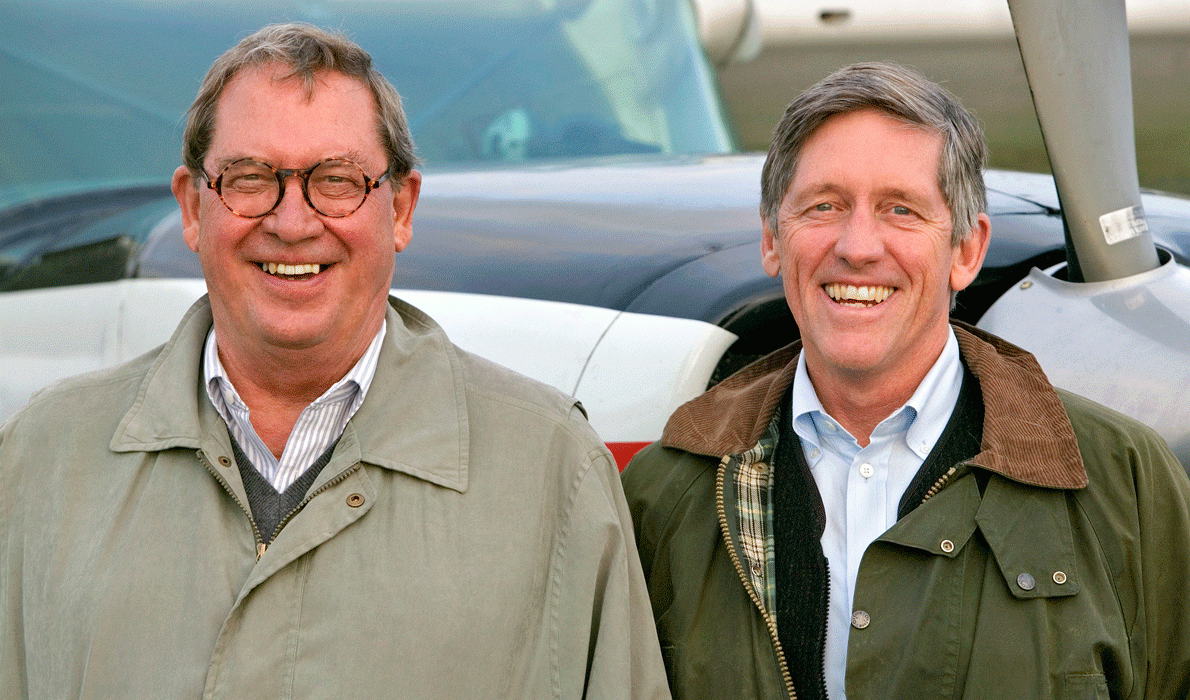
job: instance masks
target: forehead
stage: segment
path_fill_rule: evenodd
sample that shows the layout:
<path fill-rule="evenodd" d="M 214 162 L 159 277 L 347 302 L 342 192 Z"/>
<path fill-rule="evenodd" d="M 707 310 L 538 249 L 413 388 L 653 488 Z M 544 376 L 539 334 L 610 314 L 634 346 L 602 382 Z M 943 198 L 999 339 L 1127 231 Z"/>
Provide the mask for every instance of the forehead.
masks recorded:
<path fill-rule="evenodd" d="M 864 109 L 832 116 L 812 132 L 800 149 L 794 174 L 790 186 L 791 190 L 809 187 L 832 186 L 855 186 L 926 189 L 940 192 L 937 177 L 943 144 L 942 135 L 876 109 Z"/>
<path fill-rule="evenodd" d="M 221 93 L 215 111 L 210 152 L 214 158 L 221 160 L 250 156 L 267 160 L 281 167 L 302 165 L 308 161 L 352 155 L 382 164 L 385 160 L 376 120 L 376 102 L 368 86 L 361 80 L 333 71 L 320 71 L 309 81 L 289 74 L 289 69 L 281 64 L 246 68 L 235 75 Z"/>

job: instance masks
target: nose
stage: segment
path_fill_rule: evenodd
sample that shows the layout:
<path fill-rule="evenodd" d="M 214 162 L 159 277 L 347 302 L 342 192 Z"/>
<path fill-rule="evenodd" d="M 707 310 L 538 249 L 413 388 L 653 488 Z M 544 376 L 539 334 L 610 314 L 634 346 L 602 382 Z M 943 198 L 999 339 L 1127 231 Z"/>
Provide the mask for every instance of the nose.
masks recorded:
<path fill-rule="evenodd" d="M 884 254 L 883 231 L 877 216 L 873 213 L 857 207 L 841 226 L 840 232 L 835 244 L 835 254 L 850 266 L 858 269 L 876 261 Z"/>
<path fill-rule="evenodd" d="M 297 175 L 291 175 L 286 178 L 284 191 L 281 200 L 269 215 L 264 218 L 270 233 L 287 242 L 295 242 L 316 236 L 322 228 L 322 223 L 317 213 L 306 200 L 302 188 L 301 178 Z"/>

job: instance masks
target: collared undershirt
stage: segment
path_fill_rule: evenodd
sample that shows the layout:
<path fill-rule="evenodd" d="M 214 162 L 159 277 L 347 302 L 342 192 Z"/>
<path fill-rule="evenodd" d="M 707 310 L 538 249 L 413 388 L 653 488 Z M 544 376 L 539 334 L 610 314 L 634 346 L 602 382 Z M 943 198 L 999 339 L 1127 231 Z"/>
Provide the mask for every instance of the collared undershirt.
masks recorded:
<path fill-rule="evenodd" d="M 369 347 L 348 373 L 302 411 L 289 436 L 279 461 L 266 446 L 249 421 L 249 410 L 230 381 L 218 355 L 214 327 L 208 334 L 204 348 L 203 371 L 208 397 L 228 426 L 232 436 L 254 467 L 279 493 L 283 492 L 333 444 L 338 440 L 347 424 L 363 402 L 375 372 L 387 325 L 385 320 Z"/>
<path fill-rule="evenodd" d="M 866 447 L 861 448 L 856 439 L 825 412 L 807 374 L 804 352 L 800 357 L 793 384 L 790 416 L 826 509 L 826 527 L 820 542 L 829 564 L 829 605 L 825 659 L 825 678 L 829 699 L 838 700 L 845 698 L 846 659 L 854 590 L 861 558 L 867 546 L 896 523 L 900 499 L 946 427 L 959 397 L 963 374 L 957 340 L 951 328 L 942 353 L 908 401 L 876 426 Z"/>

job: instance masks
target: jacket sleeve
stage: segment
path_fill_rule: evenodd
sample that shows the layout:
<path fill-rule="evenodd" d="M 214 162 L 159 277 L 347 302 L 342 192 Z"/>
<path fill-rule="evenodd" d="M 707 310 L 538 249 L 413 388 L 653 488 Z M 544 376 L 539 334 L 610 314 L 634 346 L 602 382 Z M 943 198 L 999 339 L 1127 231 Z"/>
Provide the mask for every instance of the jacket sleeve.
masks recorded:
<path fill-rule="evenodd" d="M 19 574 L 20 570 L 19 551 L 15 551 L 14 516 L 12 498 L 14 473 L 13 456 L 5 449 L 11 450 L 11 440 L 8 435 L 12 426 L 10 422 L 0 427 L 0 478 L 5 487 L 0 489 L 0 697 L 16 699 L 27 697 L 24 663 L 24 647 L 21 617 Z"/>
<path fill-rule="evenodd" d="M 1132 684 L 1114 689 L 1122 696 L 1155 700 L 1190 697 L 1190 615 L 1185 614 L 1185 601 L 1190 580 L 1190 480 L 1181 464 L 1160 436 L 1148 427 L 1084 399 L 1062 392 L 1088 473 L 1089 486 L 1078 498 L 1092 519 L 1113 574 L 1117 596 L 1128 631 Z"/>
<path fill-rule="evenodd" d="M 582 697 L 593 699 L 665 699 L 670 697 L 653 618 L 633 534 L 632 525 L 615 463 L 601 443 L 587 455 L 590 465 L 581 476 L 563 535 L 560 570 L 553 572 L 561 584 L 553 589 L 577 603 L 573 605 L 551 605 L 561 649 L 559 659 L 562 698 L 579 697 L 578 688 L 582 687 Z M 581 600 L 590 601 L 590 607 L 576 604 Z"/>
<path fill-rule="evenodd" d="M 1190 482 L 1185 471 L 1161 438 L 1152 434 L 1130 446 L 1128 454 L 1135 462 L 1143 601 L 1143 627 L 1138 628 L 1133 645 L 1143 640 L 1147 667 L 1136 672 L 1146 674 L 1145 699 L 1190 698 L 1190 615 L 1185 614 L 1187 587 L 1190 583 Z"/>

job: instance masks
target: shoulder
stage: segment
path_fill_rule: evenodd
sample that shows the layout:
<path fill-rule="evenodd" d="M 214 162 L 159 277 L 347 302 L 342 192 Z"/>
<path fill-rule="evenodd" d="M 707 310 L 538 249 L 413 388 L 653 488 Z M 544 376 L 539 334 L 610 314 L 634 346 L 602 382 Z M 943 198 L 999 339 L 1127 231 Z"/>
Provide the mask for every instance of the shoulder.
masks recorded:
<path fill-rule="evenodd" d="M 9 419 L 5 425 L 5 434 L 46 428 L 59 433 L 66 425 L 73 432 L 101 423 L 110 423 L 113 431 L 116 425 L 136 399 L 145 378 L 162 349 L 158 348 L 120 365 L 62 379 L 35 393 L 24 407 Z"/>
<path fill-rule="evenodd" d="M 1161 436 L 1153 429 L 1132 418 L 1084 397 L 1061 389 L 1055 389 L 1065 409 L 1079 445 L 1079 449 L 1091 479 L 1105 468 L 1118 476 L 1120 466 L 1127 466 L 1129 471 L 1144 469 L 1172 470 L 1185 476 L 1185 472 Z M 1112 475 L 1098 474 L 1100 478 Z"/>
<path fill-rule="evenodd" d="M 719 460 L 713 457 L 691 453 L 655 442 L 637 453 L 621 475 L 624 490 L 642 547 L 666 539 L 667 533 L 692 514 L 715 520 L 715 486 Z"/>

